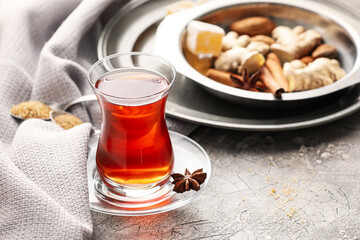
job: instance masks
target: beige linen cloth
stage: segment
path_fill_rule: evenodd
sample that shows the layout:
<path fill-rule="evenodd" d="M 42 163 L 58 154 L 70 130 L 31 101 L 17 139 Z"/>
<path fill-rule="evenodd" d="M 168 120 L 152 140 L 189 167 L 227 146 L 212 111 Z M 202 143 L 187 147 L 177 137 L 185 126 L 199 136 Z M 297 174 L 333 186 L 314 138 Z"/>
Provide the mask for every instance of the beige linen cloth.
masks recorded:
<path fill-rule="evenodd" d="M 99 19 L 105 10 L 111 9 L 113 4 L 122 5 L 126 1 L 96 0 L 0 0 L 0 151 L 0 239 L 87 239 L 92 237 L 92 223 L 89 205 L 86 172 L 87 147 L 91 126 L 88 122 L 67 131 L 49 122 L 38 120 L 28 120 L 21 123 L 9 116 L 11 106 L 30 99 L 45 101 L 66 102 L 82 95 L 92 93 L 86 78 L 87 70 L 96 60 L 96 46 L 99 35 L 103 27 Z M 86 121 L 100 122 L 97 103 L 91 107 L 75 106 L 71 111 Z M 189 133 L 194 126 L 168 120 L 169 127 L 184 133 Z"/>

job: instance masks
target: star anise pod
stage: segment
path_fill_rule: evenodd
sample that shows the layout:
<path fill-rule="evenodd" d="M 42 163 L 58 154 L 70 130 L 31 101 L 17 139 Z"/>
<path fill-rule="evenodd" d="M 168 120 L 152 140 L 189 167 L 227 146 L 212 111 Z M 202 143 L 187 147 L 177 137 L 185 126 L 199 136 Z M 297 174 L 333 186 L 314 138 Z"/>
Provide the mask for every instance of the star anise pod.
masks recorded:
<path fill-rule="evenodd" d="M 170 176 L 175 180 L 171 183 L 175 184 L 173 191 L 177 192 L 178 193 L 182 193 L 186 191 L 190 191 L 190 189 L 192 189 L 196 191 L 200 190 L 200 186 L 205 180 L 207 176 L 207 175 L 204 171 L 203 173 L 203 169 L 198 169 L 196 170 L 191 174 L 189 170 L 186 167 L 185 173 L 184 175 L 179 173 L 175 173 Z"/>
<path fill-rule="evenodd" d="M 232 74 L 230 75 L 231 79 L 238 87 L 245 90 L 258 91 L 256 92 L 263 91 L 267 88 L 262 83 L 260 80 L 261 71 L 257 71 L 250 75 L 248 73 L 246 69 L 247 68 L 244 68 L 240 76 L 236 74 Z"/>

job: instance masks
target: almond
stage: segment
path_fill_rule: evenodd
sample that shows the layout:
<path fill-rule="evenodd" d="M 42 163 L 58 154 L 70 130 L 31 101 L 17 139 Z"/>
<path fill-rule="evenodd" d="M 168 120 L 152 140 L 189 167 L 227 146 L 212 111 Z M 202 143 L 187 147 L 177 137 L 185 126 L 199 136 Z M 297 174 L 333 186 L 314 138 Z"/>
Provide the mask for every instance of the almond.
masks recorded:
<path fill-rule="evenodd" d="M 270 45 L 276 42 L 275 41 L 272 37 L 271 37 L 264 35 L 257 35 L 253 37 L 251 37 L 251 41 L 257 41 L 266 43 L 266 44 Z"/>
<path fill-rule="evenodd" d="M 305 64 L 307 65 L 315 60 L 314 59 L 314 58 L 310 56 L 305 56 L 301 58 L 300 57 L 300 61 L 301 61 Z"/>
<path fill-rule="evenodd" d="M 323 57 L 330 58 L 335 58 L 337 55 L 337 49 L 333 46 L 326 44 L 321 44 L 323 45 L 319 45 L 312 53 L 312 57 L 316 59 L 317 58 Z"/>
<path fill-rule="evenodd" d="M 234 22 L 230 24 L 230 30 L 234 31 L 241 35 L 245 34 L 251 36 L 261 35 L 265 35 L 270 36 L 272 31 L 276 26 L 276 24 L 268 18 L 264 17 L 249 17 Z"/>

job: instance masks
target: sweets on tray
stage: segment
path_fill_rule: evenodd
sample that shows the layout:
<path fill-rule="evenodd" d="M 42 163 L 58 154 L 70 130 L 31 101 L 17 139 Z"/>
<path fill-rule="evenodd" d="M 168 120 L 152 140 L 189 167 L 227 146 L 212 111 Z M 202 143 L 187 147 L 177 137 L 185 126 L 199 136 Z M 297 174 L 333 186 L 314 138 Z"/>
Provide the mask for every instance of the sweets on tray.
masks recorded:
<path fill-rule="evenodd" d="M 201 57 L 202 55 L 209 56 L 219 56 L 221 52 L 222 44 L 222 40 L 226 32 L 221 28 L 215 25 L 199 21 L 194 20 L 189 23 L 187 27 L 186 46 L 189 51 L 196 55 Z"/>
<path fill-rule="evenodd" d="M 313 29 L 307 29 L 303 26 L 297 26 L 293 28 L 286 26 L 278 26 L 268 18 L 255 16 L 238 20 L 229 25 L 230 32 L 225 33 L 219 26 L 194 20 L 188 24 L 184 49 L 185 56 L 190 64 L 202 74 L 214 80 L 226 85 L 252 91 L 263 92 L 272 92 L 276 97 L 280 97 L 283 92 L 303 91 L 318 88 L 332 83 L 347 75 L 336 59 L 337 51 L 335 47 L 324 43 L 322 35 Z"/>

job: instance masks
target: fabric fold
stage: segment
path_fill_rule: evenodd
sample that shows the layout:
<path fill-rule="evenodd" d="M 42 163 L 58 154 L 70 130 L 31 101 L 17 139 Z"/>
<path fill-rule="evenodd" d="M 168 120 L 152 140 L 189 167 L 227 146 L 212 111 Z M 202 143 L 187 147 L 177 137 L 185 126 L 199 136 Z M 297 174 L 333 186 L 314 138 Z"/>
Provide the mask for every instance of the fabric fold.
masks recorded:
<path fill-rule="evenodd" d="M 125 0 L 116 1 L 112 0 L 18 0 L 1 3 L 0 16 L 0 125 L 0 215 L 0 239 L 90 239 L 92 235 L 92 224 L 89 205 L 86 168 L 87 148 L 91 127 L 89 123 L 78 126 L 66 131 L 52 123 L 40 120 L 27 120 L 22 122 L 10 116 L 9 111 L 12 106 L 31 99 L 46 102 L 64 103 L 92 92 L 87 80 L 87 71 L 96 60 L 97 42 L 103 27 L 101 14 L 111 8 L 116 3 L 117 8 L 128 2 Z M 99 127 L 100 119 L 100 110 L 97 103 L 87 105 L 79 104 L 68 109 L 86 122 L 91 122 L 94 126 Z M 168 119 L 169 128 L 187 134 L 194 130 L 194 125 Z"/>
<path fill-rule="evenodd" d="M 96 43 L 101 30 L 99 16 L 112 0 L 99 1 L 93 0 L 65 0 L 57 1 L 37 0 L 25 1 L 9 1 L 2 6 L 0 21 L 0 82 L 0 124 L 4 127 L 0 128 L 0 239 L 90 239 L 92 235 L 92 224 L 88 196 L 86 166 L 88 141 L 91 128 L 90 124 L 83 124 L 67 131 L 50 122 L 39 120 L 27 120 L 22 123 L 8 115 L 11 106 L 30 99 L 62 103 L 91 92 L 86 79 L 87 68 L 96 60 Z M 87 122 L 90 118 L 87 111 L 82 104 L 70 110 Z"/>
<path fill-rule="evenodd" d="M 88 204 L 88 198 L 86 170 L 87 144 L 91 128 L 91 124 L 83 124 L 70 130 L 66 131 L 51 123 L 40 120 L 28 120 L 21 124 L 14 138 L 9 156 L 0 147 L 0 169 L 1 173 L 0 186 L 0 239 L 76 239 L 91 238 L 92 232 L 92 224 L 90 210 Z"/>

